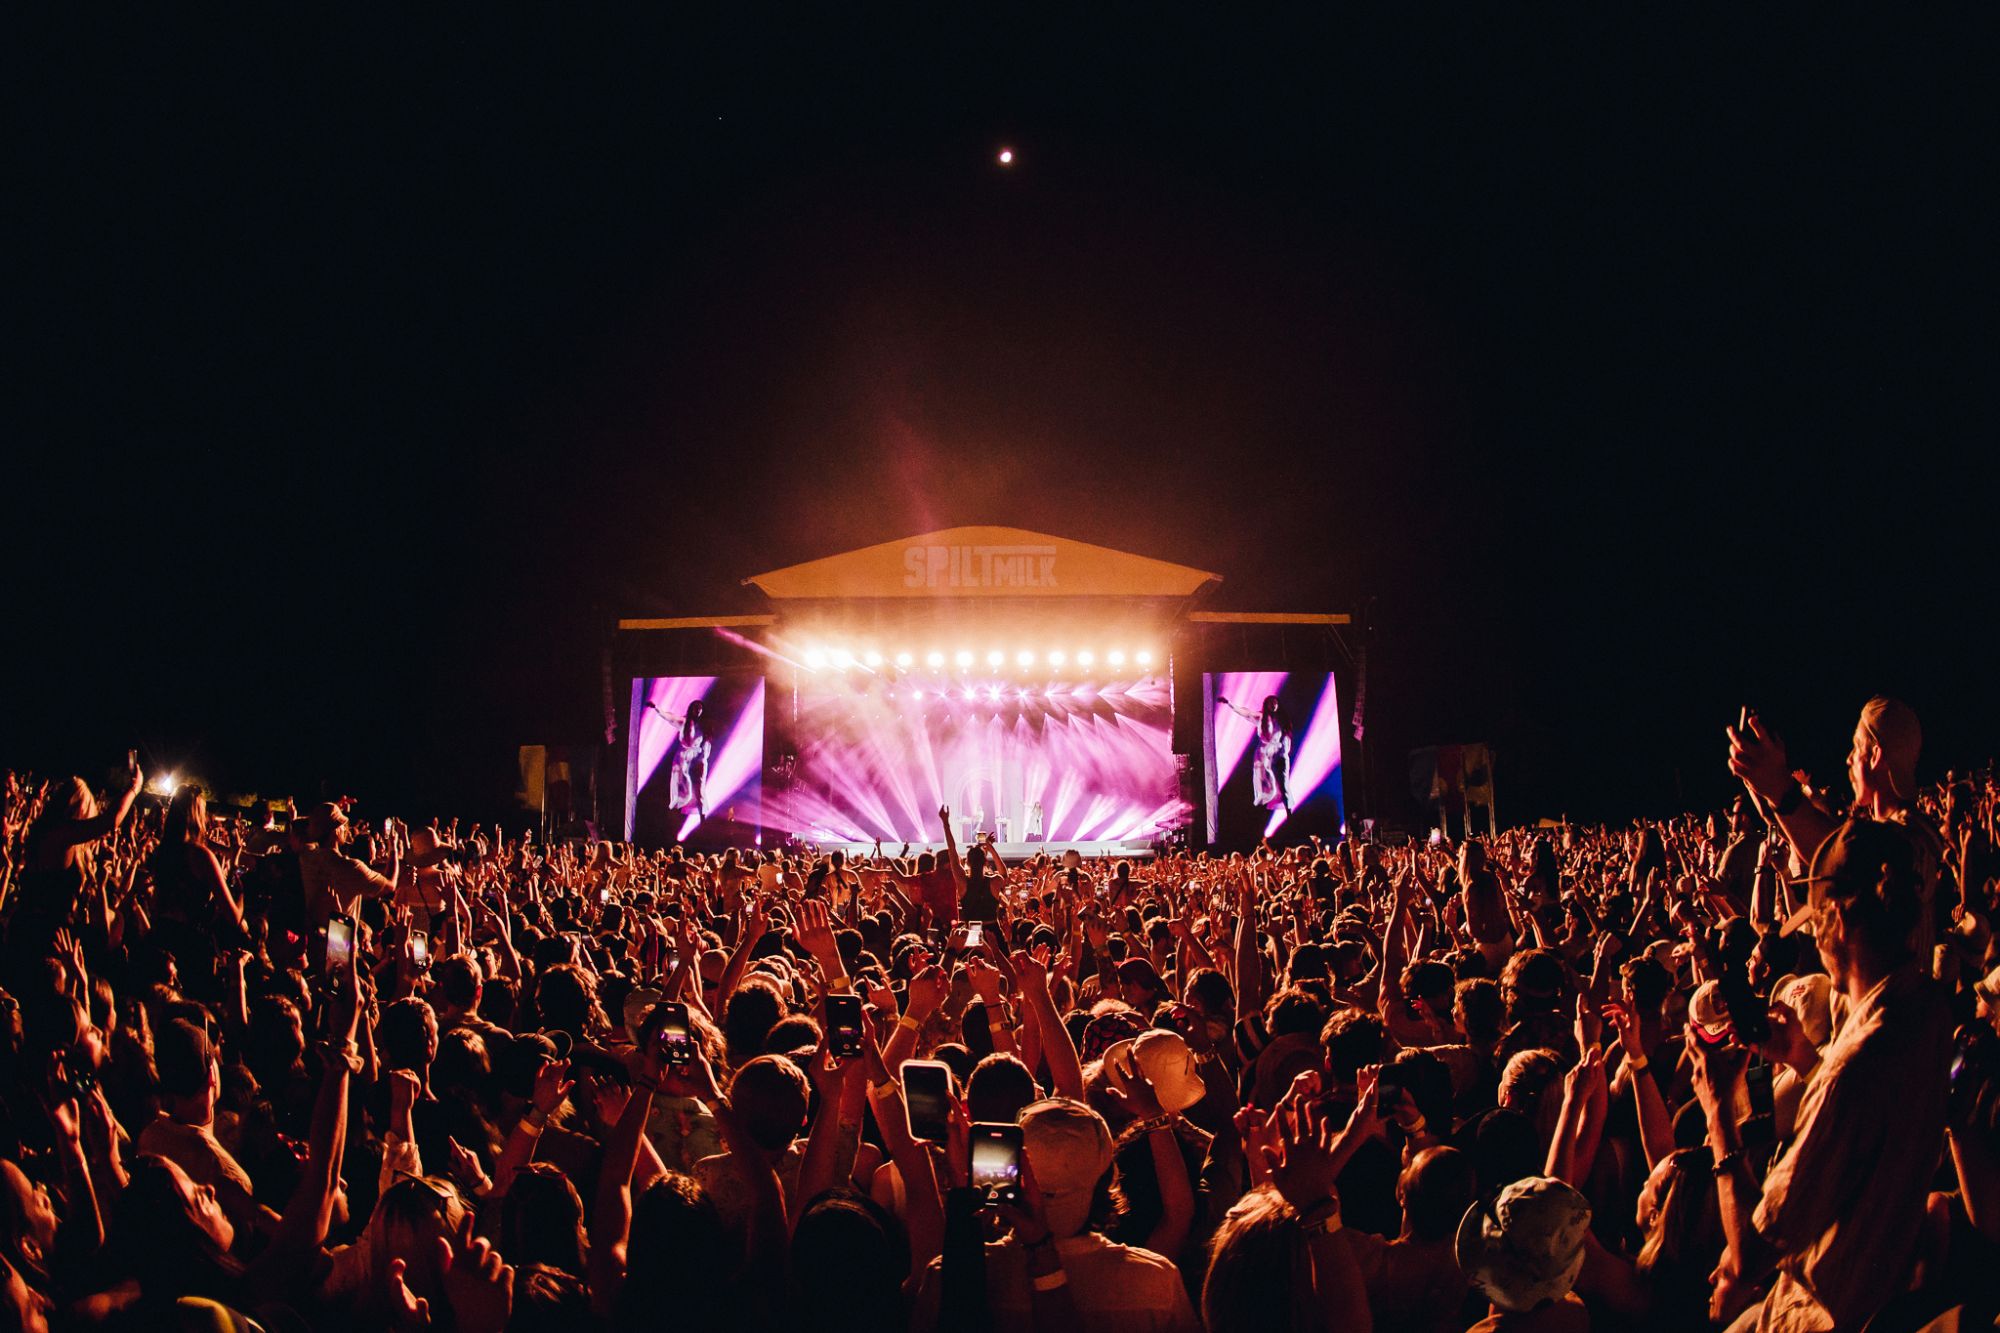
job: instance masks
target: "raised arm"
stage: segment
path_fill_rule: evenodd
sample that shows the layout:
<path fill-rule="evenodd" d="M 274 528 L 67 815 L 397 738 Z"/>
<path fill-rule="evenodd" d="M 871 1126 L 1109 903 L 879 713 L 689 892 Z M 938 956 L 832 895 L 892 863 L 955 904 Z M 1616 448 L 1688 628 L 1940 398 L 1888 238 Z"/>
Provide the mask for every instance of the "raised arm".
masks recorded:
<path fill-rule="evenodd" d="M 1038 1029 L 1042 1054 L 1047 1063 L 1054 1095 L 1083 1099 L 1084 1085 L 1080 1059 L 1074 1043 L 1052 999 L 1047 975 L 1041 963 L 1027 952 L 1016 952 L 1012 960 L 1026 1006 Z"/>

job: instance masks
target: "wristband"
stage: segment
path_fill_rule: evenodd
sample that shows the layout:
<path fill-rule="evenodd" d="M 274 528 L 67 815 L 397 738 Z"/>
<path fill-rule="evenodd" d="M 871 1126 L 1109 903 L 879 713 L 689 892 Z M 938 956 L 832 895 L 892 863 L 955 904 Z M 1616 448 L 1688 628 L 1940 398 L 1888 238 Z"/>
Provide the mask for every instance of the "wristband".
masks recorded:
<path fill-rule="evenodd" d="M 537 1105 L 531 1107 L 523 1116 L 522 1123 L 531 1126 L 537 1133 L 545 1128 L 549 1120 L 549 1114 Z"/>
<path fill-rule="evenodd" d="M 923 1022 L 910 1014 L 903 1014 L 896 1019 L 896 1026 L 914 1033 L 920 1030 Z"/>
<path fill-rule="evenodd" d="M 1412 1124 L 1403 1127 L 1406 1135 L 1413 1136 L 1423 1133 L 1427 1127 L 1427 1120 L 1422 1114 L 1418 1114 Z"/>
<path fill-rule="evenodd" d="M 852 983 L 849 977 L 843 973 L 831 975 L 827 980 L 826 987 L 828 991 L 838 993 L 847 993 L 852 991 Z"/>
<path fill-rule="evenodd" d="M 1642 1056 L 1640 1057 L 1627 1059 L 1627 1067 L 1632 1073 L 1636 1074 L 1645 1072 L 1649 1069 L 1650 1063 L 1649 1057 Z"/>
<path fill-rule="evenodd" d="M 1031 1284 L 1035 1291 L 1044 1292 L 1056 1290 L 1066 1286 L 1068 1281 L 1066 1272 L 1059 1268 L 1051 1273 L 1032 1277 Z"/>
<path fill-rule="evenodd" d="M 1723 1154 L 1714 1161 L 1711 1172 L 1718 1177 L 1726 1175 L 1736 1162 L 1744 1158 L 1747 1150 L 1743 1147 L 1738 1147 Z"/>
<path fill-rule="evenodd" d="M 1772 812 L 1779 817 L 1788 816 L 1798 809 L 1805 799 L 1804 790 L 1794 781 L 1783 797 L 1772 805 Z"/>
<path fill-rule="evenodd" d="M 886 1079 L 880 1082 L 871 1082 L 868 1086 L 868 1093 L 871 1099 L 881 1096 L 894 1089 L 897 1085 L 893 1079 Z"/>

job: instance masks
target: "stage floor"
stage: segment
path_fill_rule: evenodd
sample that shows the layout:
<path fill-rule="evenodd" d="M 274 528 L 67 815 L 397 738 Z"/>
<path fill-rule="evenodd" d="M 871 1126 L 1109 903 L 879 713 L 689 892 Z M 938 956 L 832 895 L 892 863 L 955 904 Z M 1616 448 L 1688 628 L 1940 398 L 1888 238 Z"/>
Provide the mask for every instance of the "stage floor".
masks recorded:
<path fill-rule="evenodd" d="M 1073 849 L 1086 859 L 1109 858 L 1149 859 L 1155 854 L 1156 844 L 1149 840 L 1128 840 L 1124 841 L 1036 842 L 993 843 L 1003 861 L 1014 862 L 1025 860 L 1042 851 L 1059 858 L 1064 851 Z M 875 844 L 831 841 L 816 844 L 822 852 L 842 850 L 855 857 L 873 856 Z M 913 857 L 921 852 L 942 850 L 945 845 L 941 842 L 909 843 L 908 854 Z M 904 843 L 886 841 L 881 847 L 883 854 L 894 857 L 902 854 Z"/>

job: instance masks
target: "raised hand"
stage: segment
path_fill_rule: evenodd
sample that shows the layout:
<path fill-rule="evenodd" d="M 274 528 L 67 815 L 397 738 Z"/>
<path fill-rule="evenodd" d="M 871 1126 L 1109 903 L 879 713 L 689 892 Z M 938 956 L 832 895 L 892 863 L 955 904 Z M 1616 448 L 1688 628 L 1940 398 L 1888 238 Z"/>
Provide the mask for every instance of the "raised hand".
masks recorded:
<path fill-rule="evenodd" d="M 1646 1058 L 1640 1024 L 1636 1015 L 1621 1003 L 1612 1002 L 1605 1005 L 1602 1011 L 1604 1018 L 1611 1024 L 1620 1047 L 1629 1062 Z"/>
<path fill-rule="evenodd" d="M 474 1196 L 482 1196 L 490 1190 L 492 1185 L 477 1154 L 463 1146 L 454 1138 L 448 1138 L 450 1157 L 449 1173 L 465 1192 Z"/>
<path fill-rule="evenodd" d="M 797 906 L 797 931 L 800 941 L 828 975 L 844 973 L 844 966 L 839 953 L 828 906 L 823 900 L 803 900 Z"/>
<path fill-rule="evenodd" d="M 1335 1154 L 1336 1141 L 1330 1122 L 1315 1098 L 1293 1098 L 1289 1094 L 1274 1117 L 1276 1145 L 1262 1148 L 1272 1184 L 1294 1209 L 1303 1213 L 1333 1197 L 1339 1164 Z"/>
<path fill-rule="evenodd" d="M 907 1013 L 920 1020 L 927 1018 L 941 1007 L 949 991 L 949 981 L 940 967 L 930 963 L 911 976 L 907 991 Z"/>
<path fill-rule="evenodd" d="M 1724 729 L 1730 744 L 1728 768 L 1754 793 L 1774 803 L 1784 796 L 1788 783 L 1792 781 L 1783 741 L 1764 727 L 1754 714 L 1749 717 L 1747 734 L 1732 726 Z"/>
<path fill-rule="evenodd" d="M 1110 1098 L 1122 1106 L 1134 1120 L 1147 1120 L 1161 1115 L 1164 1109 L 1158 1101 L 1157 1093 L 1139 1066 L 1133 1051 L 1129 1046 L 1123 1053 L 1122 1060 L 1114 1069 L 1118 1082 L 1106 1082 L 1105 1091 Z"/>
<path fill-rule="evenodd" d="M 473 1236 L 473 1214 L 466 1212 L 456 1235 L 456 1244 L 440 1236 L 436 1242 L 437 1269 L 458 1333 L 503 1333 L 511 1314 L 514 1271 L 484 1237 Z"/>
<path fill-rule="evenodd" d="M 547 1115 L 554 1114 L 573 1089 L 576 1083 L 568 1077 L 571 1062 L 566 1059 L 546 1060 L 537 1071 L 531 1095 L 534 1106 Z"/>

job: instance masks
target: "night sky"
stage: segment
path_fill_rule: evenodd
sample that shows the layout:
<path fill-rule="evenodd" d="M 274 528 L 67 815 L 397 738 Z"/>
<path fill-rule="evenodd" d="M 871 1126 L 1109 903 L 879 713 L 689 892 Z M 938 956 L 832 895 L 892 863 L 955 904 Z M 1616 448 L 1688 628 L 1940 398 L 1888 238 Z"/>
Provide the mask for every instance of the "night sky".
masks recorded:
<path fill-rule="evenodd" d="M 1722 726 L 1752 702 L 1828 777 L 1870 692 L 1901 693 L 1927 725 L 1926 774 L 2000 750 L 1993 649 L 1994 310 L 1992 33 L 1903 12 L 1579 12 L 1530 28 L 1438 8 L 1383 27 L 1347 14 L 1279 21 L 945 7 L 918 23 L 827 27 L 725 16 L 582 28 L 573 15 L 380 18 L 315 29 L 280 11 L 194 28 L 162 11 L 15 35 L 13 228 L 5 522 L 11 628 L 0 761 L 98 774 L 130 745 L 229 790 L 336 789 L 474 812 L 505 796 L 515 744 L 592 738 L 600 629 L 614 616 L 758 609 L 744 575 L 941 526 L 996 522 L 1220 570 L 1226 609 L 1375 611 L 1369 727 L 1388 796 L 1410 745 L 1491 740 L 1503 817 L 1657 815 L 1724 796 Z"/>

